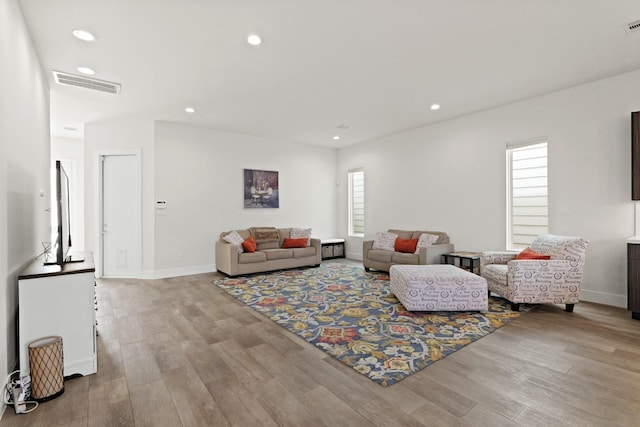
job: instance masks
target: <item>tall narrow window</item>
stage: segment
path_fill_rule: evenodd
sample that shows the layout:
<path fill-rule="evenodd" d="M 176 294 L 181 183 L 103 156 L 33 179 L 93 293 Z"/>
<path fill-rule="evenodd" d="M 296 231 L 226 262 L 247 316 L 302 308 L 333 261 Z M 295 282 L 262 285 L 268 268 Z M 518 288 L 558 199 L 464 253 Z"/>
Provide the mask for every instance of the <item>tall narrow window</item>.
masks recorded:
<path fill-rule="evenodd" d="M 529 246 L 535 236 L 548 233 L 547 142 L 532 142 L 507 145 L 507 189 L 508 193 L 507 202 L 507 249 L 521 249 Z"/>
<path fill-rule="evenodd" d="M 349 186 L 349 235 L 363 237 L 364 235 L 364 169 L 350 170 L 348 174 Z"/>

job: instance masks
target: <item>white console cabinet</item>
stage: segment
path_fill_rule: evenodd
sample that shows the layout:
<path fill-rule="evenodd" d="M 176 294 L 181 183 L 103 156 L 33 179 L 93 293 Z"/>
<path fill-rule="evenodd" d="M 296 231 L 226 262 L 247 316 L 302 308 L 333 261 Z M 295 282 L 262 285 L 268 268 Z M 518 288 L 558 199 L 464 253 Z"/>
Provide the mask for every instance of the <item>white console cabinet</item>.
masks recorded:
<path fill-rule="evenodd" d="M 97 369 L 95 306 L 95 268 L 91 253 L 83 253 L 85 261 L 69 263 L 62 266 L 52 265 L 44 265 L 42 256 L 38 258 L 22 271 L 19 277 L 19 341 L 20 369 L 22 377 L 30 372 L 28 346 L 32 341 L 49 336 L 62 336 L 65 377 L 76 374 L 86 375 L 96 373 Z"/>

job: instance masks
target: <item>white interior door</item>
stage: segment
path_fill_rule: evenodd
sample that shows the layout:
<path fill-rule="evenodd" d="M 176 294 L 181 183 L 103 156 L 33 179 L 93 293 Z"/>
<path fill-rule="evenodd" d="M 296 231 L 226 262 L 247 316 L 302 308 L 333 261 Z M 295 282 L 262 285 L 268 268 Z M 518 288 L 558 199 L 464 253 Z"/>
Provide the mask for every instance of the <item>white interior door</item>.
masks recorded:
<path fill-rule="evenodd" d="M 140 208 L 141 204 L 139 188 L 140 177 L 139 172 L 139 158 L 135 155 L 104 155 L 101 162 L 102 176 L 102 201 L 101 205 L 102 249 L 102 275 L 108 277 L 139 277 L 140 253 L 139 245 L 140 227 Z"/>

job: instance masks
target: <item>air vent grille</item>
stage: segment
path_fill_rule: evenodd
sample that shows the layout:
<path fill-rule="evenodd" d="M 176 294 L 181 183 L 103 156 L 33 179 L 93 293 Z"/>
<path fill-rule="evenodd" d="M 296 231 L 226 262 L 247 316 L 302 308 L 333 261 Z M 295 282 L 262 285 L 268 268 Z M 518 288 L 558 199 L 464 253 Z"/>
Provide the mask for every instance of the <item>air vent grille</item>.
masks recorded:
<path fill-rule="evenodd" d="M 107 93 L 118 94 L 121 88 L 121 84 L 112 82 L 89 78 L 57 71 L 53 71 L 54 78 L 57 84 L 79 87 L 96 90 Z"/>
<path fill-rule="evenodd" d="M 640 32 L 640 20 L 637 20 L 630 23 L 624 24 L 625 30 L 628 33 Z"/>

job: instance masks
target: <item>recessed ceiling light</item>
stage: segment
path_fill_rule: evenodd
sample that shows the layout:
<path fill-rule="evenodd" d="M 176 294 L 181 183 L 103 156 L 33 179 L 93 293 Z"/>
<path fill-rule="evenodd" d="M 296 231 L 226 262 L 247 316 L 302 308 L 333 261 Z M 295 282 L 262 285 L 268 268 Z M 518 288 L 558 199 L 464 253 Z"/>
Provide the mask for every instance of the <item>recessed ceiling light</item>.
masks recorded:
<path fill-rule="evenodd" d="M 86 67 L 78 67 L 77 70 L 82 73 L 88 75 L 95 75 L 95 71 L 90 68 Z"/>
<path fill-rule="evenodd" d="M 337 136 L 333 136 L 334 141 L 335 140 L 339 140 L 340 138 L 340 137 L 336 135 Z"/>
<path fill-rule="evenodd" d="M 195 109 L 191 107 L 186 107 L 185 110 L 185 112 L 190 113 L 190 114 L 195 113 Z"/>
<path fill-rule="evenodd" d="M 432 104 L 430 107 L 431 110 L 436 110 L 440 109 L 440 105 L 438 104 Z"/>
<path fill-rule="evenodd" d="M 73 30 L 73 35 L 77 38 L 81 40 L 90 42 L 95 40 L 95 36 L 91 33 L 85 30 Z"/>
<path fill-rule="evenodd" d="M 256 46 L 261 44 L 261 37 L 255 34 L 250 34 L 247 39 L 247 42 L 251 45 Z"/>

